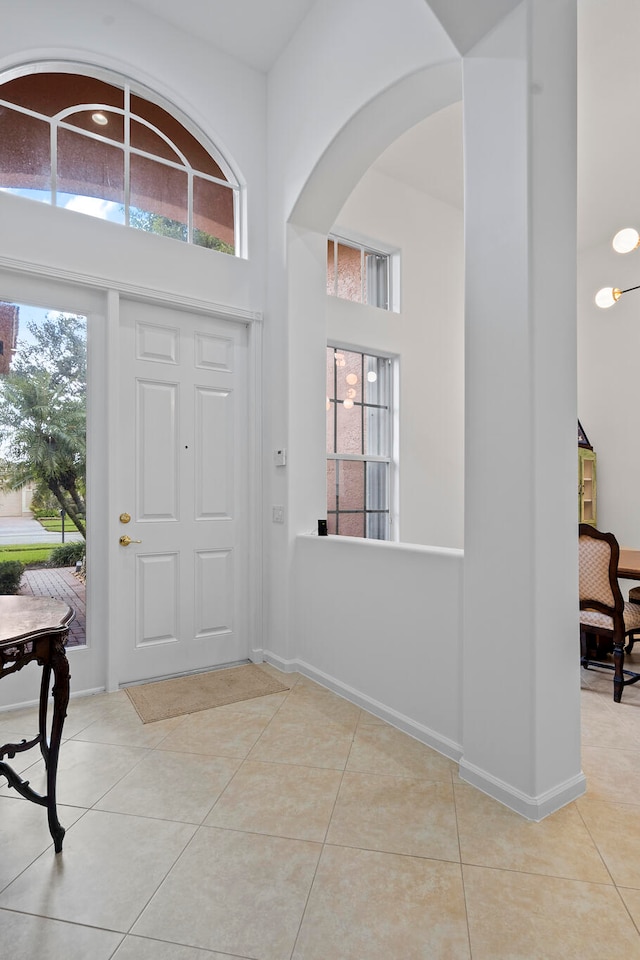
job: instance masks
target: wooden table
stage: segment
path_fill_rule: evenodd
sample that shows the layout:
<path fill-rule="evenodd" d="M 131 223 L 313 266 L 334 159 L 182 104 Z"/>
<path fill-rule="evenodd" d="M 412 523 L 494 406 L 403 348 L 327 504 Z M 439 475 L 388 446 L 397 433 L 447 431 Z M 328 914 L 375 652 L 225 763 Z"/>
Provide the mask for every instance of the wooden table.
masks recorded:
<path fill-rule="evenodd" d="M 618 567 L 618 578 L 640 580 L 640 549 L 620 547 L 620 553 Z"/>
<path fill-rule="evenodd" d="M 62 731 L 69 698 L 69 668 L 65 650 L 69 625 L 74 615 L 72 608 L 62 601 L 43 597 L 0 596 L 0 679 L 21 669 L 31 661 L 37 662 L 43 669 L 40 686 L 38 734 L 29 740 L 0 745 L 0 774 L 7 778 L 8 784 L 24 798 L 47 808 L 49 826 L 56 853 L 61 851 L 65 831 L 58 820 L 56 802 L 56 779 Z M 46 795 L 37 794 L 4 760 L 39 745 L 46 769 Z M 50 683 L 53 673 L 53 712 L 50 733 L 47 737 L 47 713 Z"/>

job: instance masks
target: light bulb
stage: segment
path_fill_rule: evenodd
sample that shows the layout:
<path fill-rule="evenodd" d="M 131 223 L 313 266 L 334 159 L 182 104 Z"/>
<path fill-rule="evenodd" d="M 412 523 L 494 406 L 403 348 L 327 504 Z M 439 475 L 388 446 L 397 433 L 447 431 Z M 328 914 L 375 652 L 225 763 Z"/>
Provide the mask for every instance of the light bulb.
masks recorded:
<path fill-rule="evenodd" d="M 358 382 L 358 378 L 356 374 L 351 373 L 346 376 L 346 381 L 348 384 L 353 385 L 357 383 Z"/>
<path fill-rule="evenodd" d="M 599 290 L 595 297 L 595 302 L 599 307 L 604 309 L 613 306 L 620 298 L 622 291 L 618 288 L 606 287 Z"/>
<path fill-rule="evenodd" d="M 103 112 L 94 112 L 91 116 L 93 121 L 98 125 L 103 126 L 108 124 L 108 119 Z"/>
<path fill-rule="evenodd" d="M 625 228 L 616 233 L 613 239 L 612 244 L 615 251 L 622 254 L 627 253 L 633 250 L 637 247 L 640 240 L 640 235 L 636 229 L 632 228 Z"/>
<path fill-rule="evenodd" d="M 345 409 L 349 409 L 353 408 L 354 404 L 352 399 L 345 399 L 343 403 L 344 410 Z"/>
<path fill-rule="evenodd" d="M 376 382 L 377 378 L 377 375 L 375 371 L 369 371 L 367 375 L 367 381 L 371 383 Z"/>

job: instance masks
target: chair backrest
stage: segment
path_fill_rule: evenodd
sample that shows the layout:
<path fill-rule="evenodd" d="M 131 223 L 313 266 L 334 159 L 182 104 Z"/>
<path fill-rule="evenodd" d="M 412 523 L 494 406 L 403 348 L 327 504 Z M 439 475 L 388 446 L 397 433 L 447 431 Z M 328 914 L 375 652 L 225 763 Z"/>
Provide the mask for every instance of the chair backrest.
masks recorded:
<path fill-rule="evenodd" d="M 614 534 L 600 531 L 588 524 L 579 524 L 579 589 L 580 609 L 594 609 L 611 615 L 615 613 L 620 615 L 624 609 L 624 603 L 617 576 L 619 556 L 619 546 Z"/>

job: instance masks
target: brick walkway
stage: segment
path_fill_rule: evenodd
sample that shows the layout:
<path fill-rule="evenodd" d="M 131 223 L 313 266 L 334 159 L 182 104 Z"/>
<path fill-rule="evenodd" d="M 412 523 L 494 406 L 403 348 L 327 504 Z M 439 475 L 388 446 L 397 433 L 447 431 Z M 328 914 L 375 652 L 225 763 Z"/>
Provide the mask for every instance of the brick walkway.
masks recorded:
<path fill-rule="evenodd" d="M 75 617 L 70 626 L 68 646 L 85 645 L 86 606 L 85 601 L 85 584 L 74 575 L 74 567 L 63 567 L 61 568 L 43 568 L 24 571 L 22 579 L 19 594 L 25 596 L 43 596 L 56 598 L 66 602 L 75 610 Z"/>

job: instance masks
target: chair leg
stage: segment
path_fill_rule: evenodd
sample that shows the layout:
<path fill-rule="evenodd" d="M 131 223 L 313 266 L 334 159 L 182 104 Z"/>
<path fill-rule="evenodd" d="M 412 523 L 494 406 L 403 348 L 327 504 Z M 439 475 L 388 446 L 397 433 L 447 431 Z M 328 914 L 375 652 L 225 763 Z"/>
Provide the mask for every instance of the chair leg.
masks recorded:
<path fill-rule="evenodd" d="M 633 649 L 636 638 L 635 632 L 628 635 L 628 642 L 625 648 L 625 653 L 630 654 Z"/>
<path fill-rule="evenodd" d="M 581 664 L 585 670 L 588 668 L 586 663 L 587 655 L 587 643 L 586 632 L 582 629 L 580 629 L 580 644 Z"/>
<path fill-rule="evenodd" d="M 624 660 L 624 644 L 615 642 L 613 651 L 614 667 L 614 702 L 620 703 L 624 684 L 624 676 L 623 672 Z"/>

